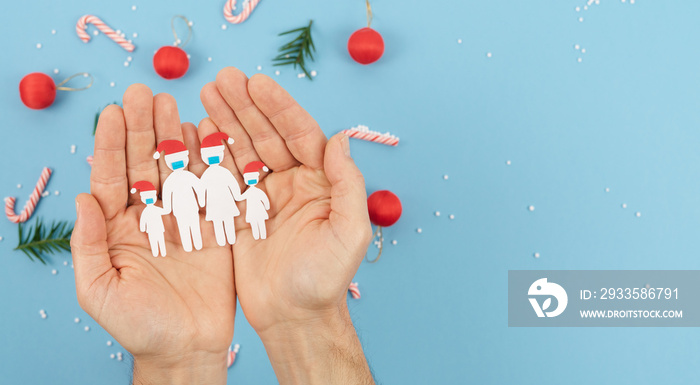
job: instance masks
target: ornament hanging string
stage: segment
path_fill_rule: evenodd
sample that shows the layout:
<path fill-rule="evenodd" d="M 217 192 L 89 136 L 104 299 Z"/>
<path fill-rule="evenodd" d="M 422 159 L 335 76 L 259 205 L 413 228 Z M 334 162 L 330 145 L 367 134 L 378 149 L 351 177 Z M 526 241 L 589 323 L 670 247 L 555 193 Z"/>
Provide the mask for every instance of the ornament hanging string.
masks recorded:
<path fill-rule="evenodd" d="M 366 0 L 367 14 L 367 28 L 370 28 L 373 17 L 372 9 L 370 4 L 369 0 Z"/>
<path fill-rule="evenodd" d="M 373 263 L 377 262 L 380 258 L 382 254 L 383 248 L 383 239 L 382 226 L 377 226 L 377 228 L 373 235 L 373 240 L 375 240 L 375 243 L 379 249 L 378 254 L 373 260 L 370 260 L 367 256 L 365 257 L 368 263 Z"/>
<path fill-rule="evenodd" d="M 233 24 L 238 24 L 243 22 L 247 19 L 258 4 L 261 0 L 250 0 L 244 1 L 243 8 L 240 14 L 234 16 L 232 11 L 236 9 L 236 0 L 227 0 L 223 10 L 225 19 L 229 22 Z"/>
<path fill-rule="evenodd" d="M 22 211 L 19 215 L 15 214 L 14 208 L 16 200 L 14 197 L 9 197 L 5 198 L 5 212 L 8 219 L 14 223 L 19 223 L 26 222 L 31 217 L 51 175 L 52 170 L 47 167 L 45 167 L 42 172 L 38 181 L 29 199 L 26 203 Z"/>
<path fill-rule="evenodd" d="M 87 24 L 92 24 L 100 31 L 118 44 L 124 49 L 129 52 L 134 51 L 135 47 L 131 42 L 127 40 L 108 26 L 100 19 L 93 15 L 83 15 L 78 21 L 76 25 L 76 32 L 78 36 L 83 42 L 88 43 L 91 39 L 89 34 L 87 32 Z"/>
<path fill-rule="evenodd" d="M 67 91 L 80 91 L 85 90 L 91 87 L 94 82 L 94 78 L 91 74 L 83 72 L 84 73 L 77 73 L 65 79 L 61 82 L 56 85 L 56 90 Z M 65 84 L 74 78 L 79 76 L 88 77 L 90 78 L 90 83 L 86 86 L 79 88 L 68 87 L 64 87 Z"/>
<path fill-rule="evenodd" d="M 192 30 L 191 23 L 185 16 L 179 15 L 175 15 L 171 20 L 171 27 L 175 40 L 174 46 L 179 47 L 184 47 L 191 39 L 193 31 Z M 177 18 L 184 20 L 186 24 L 188 29 L 188 33 L 187 37 L 184 42 L 179 38 L 174 24 Z"/>

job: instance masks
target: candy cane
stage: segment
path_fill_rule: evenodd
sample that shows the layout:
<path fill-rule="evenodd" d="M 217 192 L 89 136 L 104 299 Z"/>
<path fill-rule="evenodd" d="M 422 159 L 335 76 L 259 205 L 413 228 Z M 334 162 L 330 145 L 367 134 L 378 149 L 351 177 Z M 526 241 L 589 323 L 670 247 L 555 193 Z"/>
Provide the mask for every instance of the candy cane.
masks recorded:
<path fill-rule="evenodd" d="M 86 162 L 91 166 L 92 166 L 94 161 L 94 157 L 91 155 L 90 155 L 86 157 Z"/>
<path fill-rule="evenodd" d="M 227 368 L 230 368 L 233 364 L 235 360 L 237 354 L 239 350 L 240 346 L 239 344 L 235 344 L 233 350 L 229 347 L 229 350 L 227 358 Z"/>
<path fill-rule="evenodd" d="M 349 290 L 351 295 L 353 299 L 360 299 L 361 297 L 360 292 L 358 287 L 358 283 L 354 282 L 352 282 L 349 286 L 348 290 Z"/>
<path fill-rule="evenodd" d="M 51 175 L 52 170 L 48 168 L 44 168 L 38 181 L 29 199 L 25 205 L 22 212 L 18 215 L 16 215 L 14 209 L 16 198 L 10 197 L 5 198 L 5 210 L 7 218 L 14 223 L 19 223 L 26 222 L 31 217 Z"/>
<path fill-rule="evenodd" d="M 78 21 L 76 25 L 76 31 L 79 38 L 86 43 L 90 41 L 90 37 L 86 30 L 87 28 L 87 24 L 92 24 L 111 39 L 121 46 L 123 48 L 129 52 L 134 51 L 135 47 L 132 43 L 128 41 L 103 22 L 102 20 L 95 16 L 91 15 L 83 15 Z"/>
<path fill-rule="evenodd" d="M 387 145 L 392 146 L 397 146 L 399 142 L 399 138 L 389 133 L 382 133 L 375 131 L 369 130 L 368 126 L 360 125 L 341 131 L 349 137 L 353 138 Z"/>
<path fill-rule="evenodd" d="M 227 0 L 224 7 L 224 16 L 227 21 L 233 24 L 237 24 L 241 23 L 247 19 L 258 4 L 260 0 L 248 0 L 244 1 L 243 8 L 242 12 L 238 15 L 234 16 L 232 11 L 236 9 L 236 0 Z"/>

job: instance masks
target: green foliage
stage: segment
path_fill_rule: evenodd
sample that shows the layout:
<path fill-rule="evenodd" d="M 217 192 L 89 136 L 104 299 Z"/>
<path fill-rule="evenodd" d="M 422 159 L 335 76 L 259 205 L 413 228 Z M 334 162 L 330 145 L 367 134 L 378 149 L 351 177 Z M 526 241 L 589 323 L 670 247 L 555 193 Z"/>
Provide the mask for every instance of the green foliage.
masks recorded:
<path fill-rule="evenodd" d="M 53 222 L 49 227 L 40 220 L 42 219 L 37 219 L 32 227 L 25 229 L 23 224 L 19 222 L 19 243 L 15 250 L 21 251 L 34 262 L 34 257 L 44 264 L 46 263 L 44 258 L 49 254 L 53 254 L 62 251 L 70 251 L 70 239 L 73 229 L 73 225 L 69 222 L 65 221 Z"/>
<path fill-rule="evenodd" d="M 295 69 L 298 65 L 309 80 L 313 80 L 306 67 L 305 59 L 308 58 L 314 61 L 313 52 L 315 52 L 315 47 L 312 39 L 311 28 L 313 21 L 311 19 L 308 26 L 298 28 L 284 32 L 279 34 L 279 36 L 290 34 L 299 33 L 294 39 L 279 49 L 279 55 L 272 60 L 275 62 L 274 66 L 293 65 Z"/>
<path fill-rule="evenodd" d="M 102 110 L 108 106 L 111 105 L 118 105 L 120 104 L 116 101 L 113 102 L 108 104 L 103 108 L 97 111 L 97 112 L 95 115 L 94 121 L 93 136 L 95 135 L 97 127 Z"/>

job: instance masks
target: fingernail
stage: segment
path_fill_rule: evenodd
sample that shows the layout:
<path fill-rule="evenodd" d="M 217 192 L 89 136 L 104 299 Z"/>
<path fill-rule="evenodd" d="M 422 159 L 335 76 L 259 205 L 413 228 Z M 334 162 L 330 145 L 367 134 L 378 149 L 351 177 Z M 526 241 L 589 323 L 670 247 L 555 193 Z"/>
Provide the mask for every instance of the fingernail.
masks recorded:
<path fill-rule="evenodd" d="M 79 204 L 78 200 L 75 201 L 76 207 L 76 213 L 80 212 L 79 211 Z"/>
<path fill-rule="evenodd" d="M 351 156 L 349 143 L 349 139 L 347 135 L 343 133 L 341 139 L 340 138 L 342 148 L 344 152 L 345 155 L 349 157 Z"/>

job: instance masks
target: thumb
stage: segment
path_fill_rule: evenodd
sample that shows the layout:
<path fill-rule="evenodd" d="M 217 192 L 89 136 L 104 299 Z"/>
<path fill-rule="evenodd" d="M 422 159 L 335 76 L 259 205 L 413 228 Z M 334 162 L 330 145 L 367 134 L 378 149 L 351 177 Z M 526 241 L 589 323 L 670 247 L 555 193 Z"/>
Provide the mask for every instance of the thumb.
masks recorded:
<path fill-rule="evenodd" d="M 327 178 L 331 184 L 331 203 L 330 224 L 336 234 L 352 242 L 343 242 L 347 248 L 357 247 L 356 251 L 363 256 L 372 237 L 372 232 L 369 219 L 366 190 L 363 176 L 355 164 L 350 154 L 349 139 L 343 132 L 331 137 L 326 146 L 324 160 L 324 168 Z"/>
<path fill-rule="evenodd" d="M 105 216 L 97 200 L 90 194 L 83 193 L 77 196 L 76 201 L 77 218 L 71 238 L 71 248 L 75 273 L 77 295 L 79 303 L 85 311 L 94 316 L 91 311 L 97 305 L 99 310 L 100 304 L 94 304 L 95 298 L 104 298 L 102 291 L 107 290 L 107 283 L 114 274 L 108 274 L 112 269 L 115 274 L 108 250 Z"/>

